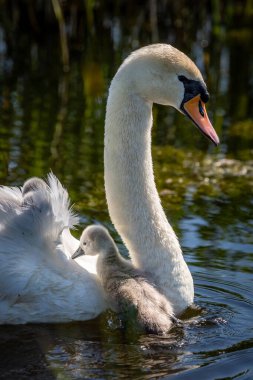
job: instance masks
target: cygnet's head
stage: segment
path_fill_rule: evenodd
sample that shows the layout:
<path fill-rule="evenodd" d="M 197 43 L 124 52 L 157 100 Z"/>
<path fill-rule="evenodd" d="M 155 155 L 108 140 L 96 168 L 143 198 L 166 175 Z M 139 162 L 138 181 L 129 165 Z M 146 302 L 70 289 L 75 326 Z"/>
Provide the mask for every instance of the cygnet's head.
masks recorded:
<path fill-rule="evenodd" d="M 47 184 L 41 179 L 37 177 L 32 177 L 25 182 L 22 188 L 22 193 L 23 197 L 27 195 L 28 193 L 39 190 L 46 190 L 47 188 Z"/>
<path fill-rule="evenodd" d="M 209 96 L 206 85 L 199 70 L 190 58 L 180 51 L 170 45 L 164 44 L 154 44 L 139 49 L 132 53 L 122 64 L 117 73 L 113 82 L 120 90 L 120 85 L 123 85 L 120 91 L 125 91 L 125 89 L 130 89 L 132 94 L 136 94 L 148 102 L 172 106 L 189 117 L 200 130 L 206 136 L 217 145 L 219 143 L 219 139 L 208 118 L 205 108 L 205 104 L 208 100 Z"/>
<path fill-rule="evenodd" d="M 47 190 L 48 188 L 47 184 L 41 179 L 37 177 L 33 177 L 31 178 L 25 182 L 22 188 L 23 204 L 24 206 L 33 205 L 37 202 L 35 200 L 34 197 L 35 193 L 42 190 Z"/>
<path fill-rule="evenodd" d="M 96 225 L 91 225 L 86 228 L 83 232 L 80 238 L 80 243 L 79 247 L 76 252 L 72 256 L 72 260 L 82 255 L 89 255 L 94 256 L 99 254 L 103 252 L 107 252 L 111 250 L 114 246 L 113 240 L 112 239 L 106 228 Z"/>

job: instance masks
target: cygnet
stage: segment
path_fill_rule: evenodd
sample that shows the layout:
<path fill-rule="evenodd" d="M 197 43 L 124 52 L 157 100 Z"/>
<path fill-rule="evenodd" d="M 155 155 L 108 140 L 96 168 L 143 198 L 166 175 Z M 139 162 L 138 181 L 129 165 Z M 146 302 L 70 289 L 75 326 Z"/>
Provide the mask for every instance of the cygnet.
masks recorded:
<path fill-rule="evenodd" d="M 161 294 L 144 273 L 135 268 L 129 261 L 122 258 L 113 240 L 108 232 L 103 226 L 93 225 L 86 228 L 81 235 L 79 249 L 71 256 L 74 259 L 82 255 L 98 255 L 97 266 L 97 273 L 107 297 L 111 309 L 124 315 L 134 315 L 139 326 L 149 333 L 163 334 L 169 331 L 175 319 L 172 306 L 163 294 Z"/>
<path fill-rule="evenodd" d="M 33 194 L 37 191 L 44 191 L 48 189 L 48 187 L 46 183 L 41 179 L 37 177 L 32 177 L 25 182 L 22 188 L 23 204 L 23 205 L 32 204 L 34 203 Z"/>

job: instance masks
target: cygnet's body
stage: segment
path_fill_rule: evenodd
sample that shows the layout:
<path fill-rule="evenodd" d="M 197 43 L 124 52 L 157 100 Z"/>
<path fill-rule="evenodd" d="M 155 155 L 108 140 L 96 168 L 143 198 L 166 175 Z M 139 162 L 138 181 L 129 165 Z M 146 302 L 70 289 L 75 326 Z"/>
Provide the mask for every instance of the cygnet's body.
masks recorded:
<path fill-rule="evenodd" d="M 47 191 L 48 187 L 48 185 L 41 179 L 37 177 L 32 177 L 25 182 L 22 188 L 23 204 L 24 205 L 33 204 L 34 202 L 34 192 L 41 191 Z"/>
<path fill-rule="evenodd" d="M 142 272 L 133 267 L 129 261 L 122 258 L 113 240 L 106 229 L 100 226 L 89 226 L 84 230 L 80 240 L 80 247 L 72 257 L 75 258 L 83 254 L 88 255 L 98 255 L 97 266 L 97 273 L 105 292 L 111 308 L 115 311 L 126 315 L 131 314 L 135 315 L 137 321 L 140 327 L 151 333 L 166 333 L 171 327 L 174 319 L 172 306 L 168 301 L 145 276 Z"/>

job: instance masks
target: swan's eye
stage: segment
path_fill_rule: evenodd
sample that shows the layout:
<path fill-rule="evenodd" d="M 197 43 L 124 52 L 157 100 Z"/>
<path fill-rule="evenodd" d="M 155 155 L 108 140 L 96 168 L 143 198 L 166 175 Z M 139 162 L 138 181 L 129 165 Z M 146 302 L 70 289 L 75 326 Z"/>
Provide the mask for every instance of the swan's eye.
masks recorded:
<path fill-rule="evenodd" d="M 204 104 L 205 103 L 209 100 L 209 95 L 207 91 L 205 83 L 198 80 L 194 80 L 186 78 L 184 75 L 179 75 L 178 78 L 183 84 L 184 86 L 184 97 L 181 104 L 181 108 L 183 107 L 184 103 L 185 103 L 193 98 L 198 95 L 200 95 L 201 100 Z M 203 116 L 203 108 L 201 103 L 199 106 L 199 111 L 202 116 Z"/>
<path fill-rule="evenodd" d="M 205 88 L 205 91 L 202 91 L 201 94 L 201 100 L 205 103 L 207 103 L 209 99 L 209 94 Z"/>
<path fill-rule="evenodd" d="M 186 82 L 188 79 L 183 75 L 179 75 L 178 78 L 181 82 Z"/>

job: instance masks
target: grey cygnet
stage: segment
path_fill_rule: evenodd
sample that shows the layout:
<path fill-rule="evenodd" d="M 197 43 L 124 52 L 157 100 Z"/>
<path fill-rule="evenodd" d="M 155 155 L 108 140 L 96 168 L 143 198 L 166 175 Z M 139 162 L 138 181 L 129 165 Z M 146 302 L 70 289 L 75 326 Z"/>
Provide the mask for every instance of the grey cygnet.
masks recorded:
<path fill-rule="evenodd" d="M 163 334 L 169 331 L 175 319 L 172 306 L 165 296 L 161 294 L 151 281 L 147 278 L 145 274 L 134 267 L 129 260 L 122 258 L 113 240 L 107 230 L 101 226 L 93 225 L 86 228 L 81 235 L 79 248 L 72 256 L 73 259 L 83 255 L 98 255 L 97 266 L 97 273 L 103 287 L 112 310 L 123 314 L 133 311 L 139 326 L 149 333 Z"/>
<path fill-rule="evenodd" d="M 33 196 L 34 192 L 43 190 L 47 190 L 48 188 L 47 184 L 41 179 L 37 177 L 32 177 L 25 182 L 22 188 L 23 204 L 24 205 L 33 204 L 34 202 Z"/>

